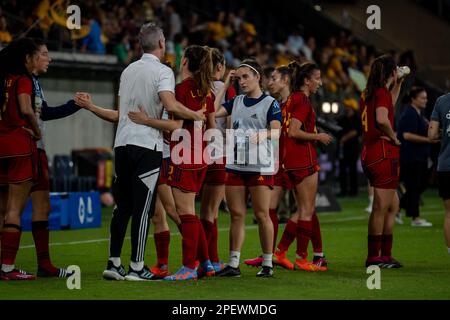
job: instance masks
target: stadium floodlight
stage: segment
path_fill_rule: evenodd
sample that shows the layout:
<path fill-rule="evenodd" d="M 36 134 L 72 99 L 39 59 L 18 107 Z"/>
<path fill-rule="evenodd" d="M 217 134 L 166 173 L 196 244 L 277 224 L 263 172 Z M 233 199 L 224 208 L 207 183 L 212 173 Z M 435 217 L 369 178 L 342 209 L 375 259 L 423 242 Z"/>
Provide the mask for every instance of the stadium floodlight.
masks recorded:
<path fill-rule="evenodd" d="M 320 5 L 314 5 L 314 8 L 315 10 L 320 12 L 322 9 Z"/>
<path fill-rule="evenodd" d="M 322 112 L 327 114 L 331 112 L 331 104 L 328 102 L 324 102 L 322 105 Z"/>
<path fill-rule="evenodd" d="M 337 114 L 339 110 L 339 106 L 337 102 L 333 102 L 331 106 L 331 109 L 332 113 Z"/>

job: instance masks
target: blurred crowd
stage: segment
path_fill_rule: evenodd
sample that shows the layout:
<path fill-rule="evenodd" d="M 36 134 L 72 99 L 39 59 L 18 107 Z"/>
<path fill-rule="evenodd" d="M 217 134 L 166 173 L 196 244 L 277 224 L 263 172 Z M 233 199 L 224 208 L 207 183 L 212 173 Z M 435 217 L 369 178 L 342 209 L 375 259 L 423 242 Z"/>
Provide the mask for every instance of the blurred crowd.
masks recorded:
<path fill-rule="evenodd" d="M 173 66 L 174 70 L 178 70 L 183 50 L 188 44 L 203 44 L 221 49 L 225 54 L 227 65 L 231 68 L 237 66 L 241 60 L 247 57 L 254 57 L 262 66 L 277 66 L 285 64 L 294 59 L 301 61 L 312 60 L 318 64 L 323 72 L 324 93 L 331 99 L 336 99 L 353 108 L 358 109 L 357 98 L 364 87 L 371 63 L 378 53 L 375 48 L 356 41 L 350 32 L 342 30 L 326 39 L 315 39 L 314 30 L 307 30 L 300 24 L 291 30 L 286 30 L 283 37 L 275 42 L 263 41 L 264 35 L 259 34 L 250 14 L 243 8 L 233 11 L 226 11 L 217 6 L 215 12 L 196 11 L 181 2 L 172 2 L 165 0 L 84 1 L 81 5 L 81 29 L 70 31 L 66 26 L 66 11 L 68 0 L 30 0 L 25 3 L 14 0 L 1 0 L 0 5 L 0 44 L 5 44 L 21 34 L 47 39 L 49 50 L 68 50 L 98 54 L 116 54 L 119 63 L 126 65 L 140 58 L 141 54 L 137 38 L 138 31 L 142 24 L 149 21 L 156 21 L 163 26 L 167 40 L 167 61 Z M 416 69 L 412 52 L 398 53 L 392 52 L 400 64 L 410 66 L 414 73 Z"/>

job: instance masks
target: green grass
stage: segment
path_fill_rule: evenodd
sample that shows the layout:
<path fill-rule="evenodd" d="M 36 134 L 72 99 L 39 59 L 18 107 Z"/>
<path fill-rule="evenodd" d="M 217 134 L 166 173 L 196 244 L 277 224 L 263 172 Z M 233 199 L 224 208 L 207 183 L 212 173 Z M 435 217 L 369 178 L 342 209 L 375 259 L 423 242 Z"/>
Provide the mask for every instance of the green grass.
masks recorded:
<path fill-rule="evenodd" d="M 51 254 L 57 266 L 79 265 L 81 269 L 81 290 L 67 290 L 65 279 L 40 279 L 36 281 L 0 282 L 0 299 L 178 299 L 383 299 L 450 299 L 450 260 L 443 238 L 443 210 L 441 201 L 433 191 L 426 194 L 422 209 L 423 217 L 434 223 L 432 228 L 412 228 L 409 224 L 409 219 L 405 219 L 405 226 L 396 225 L 394 243 L 394 256 L 406 266 L 398 270 L 381 270 L 381 290 L 369 290 L 366 286 L 368 274 L 363 266 L 366 254 L 367 213 L 363 210 L 366 205 L 366 197 L 339 200 L 343 210 L 339 213 L 320 215 L 325 253 L 329 261 L 330 270 L 325 273 L 309 273 L 276 268 L 274 279 L 260 279 L 255 277 L 257 269 L 241 265 L 242 277 L 233 279 L 217 278 L 184 282 L 161 282 L 139 283 L 103 281 L 101 277 L 107 259 L 110 215 L 109 209 L 103 211 L 102 228 L 96 229 L 60 231 L 51 233 Z M 36 260 L 31 233 L 23 233 L 21 248 L 17 258 L 17 265 L 26 270 L 34 271 Z M 249 214 L 245 242 L 241 254 L 242 260 L 260 254 L 258 231 L 251 223 L 251 215 Z M 223 260 L 228 260 L 228 234 L 229 216 L 221 212 L 219 224 L 219 250 Z M 170 267 L 173 272 L 180 266 L 181 256 L 180 236 L 178 232 L 172 235 L 170 249 Z M 155 262 L 153 237 L 148 240 L 146 263 L 150 265 Z M 127 266 L 130 253 L 130 243 L 128 237 L 124 245 L 123 262 Z M 292 244 L 289 256 L 294 259 L 295 244 Z M 69 243 L 99 239 L 89 243 Z M 280 225 L 279 238 L 284 226 Z"/>

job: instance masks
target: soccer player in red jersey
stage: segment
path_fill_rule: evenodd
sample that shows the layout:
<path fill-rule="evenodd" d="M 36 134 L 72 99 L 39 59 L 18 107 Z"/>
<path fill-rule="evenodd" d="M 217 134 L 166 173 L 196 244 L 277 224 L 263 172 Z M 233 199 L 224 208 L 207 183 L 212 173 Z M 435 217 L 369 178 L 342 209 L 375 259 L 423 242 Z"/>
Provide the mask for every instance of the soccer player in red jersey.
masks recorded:
<path fill-rule="evenodd" d="M 388 268 L 400 268 L 402 265 L 392 257 L 393 229 L 395 222 L 395 216 L 399 210 L 399 200 L 396 190 L 398 186 L 399 174 L 399 142 L 393 129 L 394 123 L 394 108 L 401 86 L 401 81 L 397 81 L 396 63 L 390 55 L 383 55 L 374 60 L 372 64 L 366 88 L 363 93 L 360 101 L 362 113 L 361 117 L 363 132 L 363 146 L 361 158 L 364 171 L 374 189 L 374 201 L 368 227 L 368 254 L 365 266 L 375 265 Z M 392 86 L 392 90 L 387 89 Z"/>
<path fill-rule="evenodd" d="M 309 97 L 316 92 L 322 84 L 320 69 L 314 63 L 307 63 L 300 65 L 295 61 L 290 63 L 288 67 L 291 72 L 291 94 L 285 103 L 282 133 L 283 149 L 282 164 L 290 183 L 295 187 L 295 193 L 297 204 L 297 210 L 289 219 L 274 255 L 274 261 L 284 264 L 287 268 L 292 268 L 286 257 L 287 250 L 292 241 L 297 237 L 297 246 L 295 268 L 307 271 L 327 271 L 327 264 L 323 255 L 319 222 L 315 213 L 315 200 L 317 191 L 319 167 L 315 145 L 317 141 L 327 145 L 332 141 L 332 137 L 325 133 L 317 133 L 316 124 L 316 115 Z M 314 256 L 313 263 L 307 262 L 307 248 L 310 238 L 314 242 Z"/>
<path fill-rule="evenodd" d="M 217 154 L 214 154 L 213 163 L 209 164 L 203 187 L 200 213 L 208 244 L 208 251 L 210 259 L 216 272 L 220 271 L 223 267 L 223 263 L 220 261 L 218 253 L 218 227 L 217 222 L 220 204 L 225 195 L 225 183 L 227 175 L 225 168 L 225 138 L 222 144 L 215 141 Z M 212 48 L 213 78 L 214 79 L 212 91 L 215 96 L 224 85 L 223 78 L 226 70 L 224 54 L 216 48 Z M 216 118 L 216 129 L 220 130 L 224 137 L 227 126 L 228 118 Z M 230 86 L 227 91 L 225 96 L 222 102 L 233 98 L 236 94 L 234 87 Z"/>
<path fill-rule="evenodd" d="M 176 86 L 175 91 L 176 99 L 192 110 L 205 110 L 206 118 L 206 123 L 180 120 L 183 124 L 183 129 L 189 133 L 190 139 L 184 136 L 182 142 L 178 143 L 174 141 L 174 137 L 172 134 L 171 149 L 171 163 L 169 167 L 168 183 L 172 188 L 175 203 L 181 222 L 183 261 L 183 265 L 176 273 L 165 278 L 165 280 L 186 280 L 204 276 L 213 276 L 215 272 L 210 260 L 208 252 L 208 246 L 204 229 L 195 212 L 195 197 L 201 188 L 208 168 L 202 153 L 207 145 L 202 138 L 205 129 L 215 128 L 215 115 L 214 102 L 211 90 L 213 80 L 212 75 L 212 60 L 210 48 L 196 45 L 186 47 L 182 60 L 182 75 L 184 80 Z M 197 259 L 200 263 L 199 268 L 195 269 Z M 181 154 L 178 149 L 181 145 Z"/>
<path fill-rule="evenodd" d="M 0 218 L 4 221 L 1 246 L 1 263 L 0 279 L 5 280 L 35 280 L 35 276 L 22 270 L 15 268 L 15 260 L 19 248 L 21 233 L 21 217 L 33 183 L 36 179 L 36 170 L 37 150 L 36 141 L 41 138 L 41 132 L 38 126 L 33 108 L 33 85 L 31 74 L 37 64 L 37 46 L 31 39 L 23 38 L 13 42 L 0 52 L 0 146 L 0 185 L 3 185 L 0 199 L 2 203 L 0 207 L 5 208 L 5 216 Z"/>
<path fill-rule="evenodd" d="M 274 164 L 275 158 L 273 152 L 271 152 L 272 140 L 278 138 L 281 125 L 281 111 L 277 101 L 273 97 L 263 94 L 261 87 L 262 68 L 255 60 L 244 60 L 235 72 L 230 72 L 225 82 L 225 86 L 221 89 L 216 97 L 215 103 L 218 117 L 230 115 L 234 131 L 233 139 L 235 152 L 233 159 L 227 155 L 227 162 L 226 166 L 228 173 L 226 184 L 226 196 L 231 214 L 230 237 L 230 252 L 229 263 L 217 275 L 227 277 L 236 277 L 240 276 L 239 262 L 240 258 L 240 252 L 245 236 L 245 225 L 247 190 L 251 194 L 254 213 L 258 223 L 263 260 L 261 270 L 257 273 L 257 277 L 273 277 L 272 257 L 273 251 L 273 225 L 269 216 L 269 208 L 271 192 L 273 185 L 273 173 L 266 169 L 264 163 Z M 239 95 L 223 104 L 221 102 L 232 76 L 236 77 L 244 94 Z M 250 160 L 252 150 L 257 143 L 259 151 L 266 149 L 265 155 L 255 161 Z"/>

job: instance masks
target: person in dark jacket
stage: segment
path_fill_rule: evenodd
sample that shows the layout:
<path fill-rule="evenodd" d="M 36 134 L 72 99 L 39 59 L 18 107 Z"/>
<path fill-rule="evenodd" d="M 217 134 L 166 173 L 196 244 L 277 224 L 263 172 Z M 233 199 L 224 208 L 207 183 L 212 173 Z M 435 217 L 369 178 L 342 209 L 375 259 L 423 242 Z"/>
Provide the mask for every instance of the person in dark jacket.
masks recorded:
<path fill-rule="evenodd" d="M 407 217 L 412 217 L 411 225 L 417 227 L 431 227 L 431 223 L 420 217 L 419 204 L 420 195 L 424 192 L 427 187 L 429 175 L 428 168 L 428 159 L 430 151 L 430 143 L 435 143 L 439 140 L 432 140 L 427 137 L 428 125 L 428 121 L 421 112 L 426 108 L 427 98 L 427 93 L 424 88 L 418 87 L 413 87 L 409 93 L 410 103 L 404 110 L 400 118 L 397 132 L 398 138 L 401 142 L 400 151 L 400 178 L 403 183 L 406 190 L 400 202 L 400 209 L 404 209 Z M 403 223 L 401 219 L 397 219 L 397 222 Z"/>

